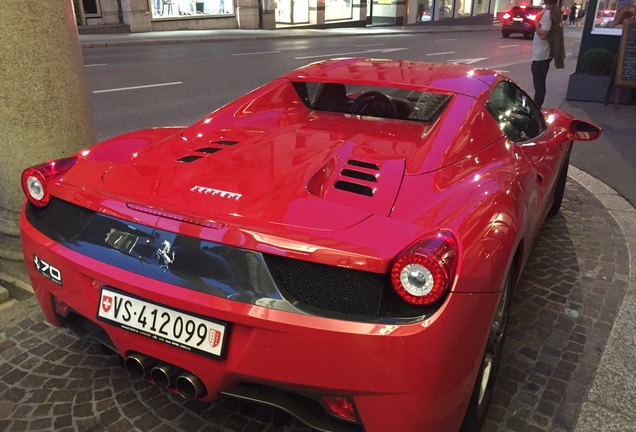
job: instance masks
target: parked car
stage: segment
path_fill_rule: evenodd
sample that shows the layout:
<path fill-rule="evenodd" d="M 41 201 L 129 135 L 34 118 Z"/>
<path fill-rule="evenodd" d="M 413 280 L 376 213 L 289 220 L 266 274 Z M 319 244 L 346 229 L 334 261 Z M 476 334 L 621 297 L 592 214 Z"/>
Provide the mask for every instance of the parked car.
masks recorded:
<path fill-rule="evenodd" d="M 526 39 L 532 39 L 535 32 L 535 25 L 537 14 L 544 8 L 540 7 L 523 5 L 519 6 L 514 6 L 511 10 L 506 12 L 501 16 L 502 26 L 502 37 L 507 38 L 512 34 L 518 33 L 523 35 Z"/>
<path fill-rule="evenodd" d="M 188 399 L 211 401 L 223 395 L 281 408 L 319 431 L 477 431 L 486 413 L 501 356 L 511 296 L 543 219 L 558 213 L 565 189 L 570 151 L 574 140 L 594 140 L 601 129 L 557 109 L 541 111 L 520 87 L 500 73 L 471 66 L 357 58 L 320 61 L 291 72 L 231 102 L 188 127 L 144 130 L 113 138 L 71 156 L 28 168 L 21 177 L 26 199 L 21 216 L 23 250 L 34 292 L 48 321 L 92 337 L 119 355 L 132 377 L 144 378 Z"/>

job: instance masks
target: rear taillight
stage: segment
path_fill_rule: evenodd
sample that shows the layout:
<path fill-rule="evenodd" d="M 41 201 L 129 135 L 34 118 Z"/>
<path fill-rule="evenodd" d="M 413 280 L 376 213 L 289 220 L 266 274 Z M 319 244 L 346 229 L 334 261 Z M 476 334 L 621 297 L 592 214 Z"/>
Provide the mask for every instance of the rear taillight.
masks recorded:
<path fill-rule="evenodd" d="M 428 236 L 406 250 L 398 256 L 391 270 L 391 281 L 394 288 L 402 299 L 414 305 L 422 306 L 434 303 L 441 299 L 449 290 L 455 275 L 458 257 L 458 247 L 457 240 L 451 232 L 444 230 Z"/>
<path fill-rule="evenodd" d="M 507 21 L 508 20 L 511 18 L 511 14 L 506 12 L 502 15 L 502 19 Z"/>
<path fill-rule="evenodd" d="M 21 181 L 23 190 L 28 200 L 33 204 L 40 207 L 46 206 L 50 200 L 50 195 L 48 191 L 48 184 L 51 180 L 60 176 L 74 166 L 77 161 L 77 157 L 69 157 L 71 158 L 60 159 L 52 161 L 29 168 L 23 171 Z"/>
<path fill-rule="evenodd" d="M 536 14 L 530 14 L 526 16 L 528 17 L 527 18 L 531 21 L 535 21 L 536 19 Z"/>

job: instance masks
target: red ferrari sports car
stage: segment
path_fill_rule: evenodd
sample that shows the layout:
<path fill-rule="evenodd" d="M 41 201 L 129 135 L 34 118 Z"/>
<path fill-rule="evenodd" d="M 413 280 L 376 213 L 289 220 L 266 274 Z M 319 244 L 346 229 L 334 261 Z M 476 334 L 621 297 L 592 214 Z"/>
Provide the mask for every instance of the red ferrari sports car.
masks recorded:
<path fill-rule="evenodd" d="M 407 432 L 477 430 L 486 412 L 502 348 L 511 294 L 544 217 L 558 213 L 564 192 L 570 150 L 574 140 L 593 140 L 601 129 L 557 109 L 541 111 L 521 88 L 500 73 L 468 66 L 404 61 L 351 58 L 322 61 L 293 71 L 216 110 L 190 127 L 143 130 L 110 139 L 71 156 L 25 169 L 21 180 L 27 198 L 21 217 L 23 249 L 33 287 L 48 321 L 93 337 L 120 355 L 132 376 L 147 379 L 186 398 L 210 401 L 223 395 L 279 407 L 319 431 Z"/>

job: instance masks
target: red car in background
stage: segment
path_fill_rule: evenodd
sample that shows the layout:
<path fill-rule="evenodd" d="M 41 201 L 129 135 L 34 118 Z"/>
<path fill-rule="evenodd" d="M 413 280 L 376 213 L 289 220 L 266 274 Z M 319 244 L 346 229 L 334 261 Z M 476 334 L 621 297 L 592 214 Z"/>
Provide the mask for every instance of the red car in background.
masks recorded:
<path fill-rule="evenodd" d="M 507 38 L 512 34 L 518 33 L 523 35 L 526 39 L 532 39 L 536 30 L 535 25 L 537 14 L 544 8 L 535 6 L 519 5 L 521 6 L 515 6 L 510 10 L 501 15 L 502 26 L 501 30 L 503 38 Z"/>
<path fill-rule="evenodd" d="M 47 162 L 24 170 L 22 184 L 27 198 L 21 216 L 23 249 L 34 291 L 48 321 L 91 336 L 121 356 L 131 376 L 145 379 L 189 399 L 210 401 L 223 396 L 254 401 L 281 408 L 319 431 L 380 432 L 477 431 L 485 415 L 503 346 L 511 295 L 543 220 L 560 210 L 573 140 L 595 140 L 601 130 L 558 109 L 541 111 L 521 88 L 499 72 L 467 66 L 406 61 L 350 58 L 321 61 L 291 72 L 222 107 L 188 127 L 144 130 L 113 138 L 64 159 Z"/>

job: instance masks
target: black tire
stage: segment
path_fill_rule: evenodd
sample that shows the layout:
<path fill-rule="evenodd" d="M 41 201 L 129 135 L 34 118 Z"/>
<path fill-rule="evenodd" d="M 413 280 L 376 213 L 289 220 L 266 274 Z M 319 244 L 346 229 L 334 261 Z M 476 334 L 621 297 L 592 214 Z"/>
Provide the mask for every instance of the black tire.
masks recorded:
<path fill-rule="evenodd" d="M 555 187 L 553 204 L 547 214 L 548 217 L 552 217 L 557 215 L 559 213 L 564 195 L 567 178 L 568 169 L 569 165 L 570 153 L 569 151 L 559 174 Z"/>
<path fill-rule="evenodd" d="M 534 35 L 533 33 L 524 33 L 524 35 L 523 35 L 525 39 L 532 39 Z"/>
<path fill-rule="evenodd" d="M 500 300 L 488 339 L 475 385 L 472 392 L 470 402 L 459 432 L 478 432 L 486 416 L 487 410 L 493 391 L 496 376 L 500 363 L 508 320 L 510 304 L 514 281 L 514 272 L 512 268 L 507 275 Z"/>
<path fill-rule="evenodd" d="M 503 39 L 504 38 L 508 38 L 510 37 L 510 33 L 506 32 L 502 32 Z"/>

